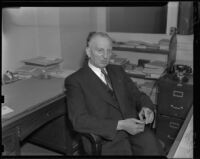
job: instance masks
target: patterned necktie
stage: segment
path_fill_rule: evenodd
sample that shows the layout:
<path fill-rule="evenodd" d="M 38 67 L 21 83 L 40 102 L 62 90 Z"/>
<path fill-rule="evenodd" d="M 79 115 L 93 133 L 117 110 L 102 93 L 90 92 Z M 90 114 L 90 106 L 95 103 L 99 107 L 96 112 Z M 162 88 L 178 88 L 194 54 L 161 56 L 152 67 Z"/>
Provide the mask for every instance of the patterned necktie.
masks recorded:
<path fill-rule="evenodd" d="M 101 69 L 101 71 L 103 74 L 105 78 L 105 80 L 107 84 L 107 85 L 109 88 L 109 89 L 113 91 L 113 90 L 110 79 L 108 75 L 104 69 Z"/>

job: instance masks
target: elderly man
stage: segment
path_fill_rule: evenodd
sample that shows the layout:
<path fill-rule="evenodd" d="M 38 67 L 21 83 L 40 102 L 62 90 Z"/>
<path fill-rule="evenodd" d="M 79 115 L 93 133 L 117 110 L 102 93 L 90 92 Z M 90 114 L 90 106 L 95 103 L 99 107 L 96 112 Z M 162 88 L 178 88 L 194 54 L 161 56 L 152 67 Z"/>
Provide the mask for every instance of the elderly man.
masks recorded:
<path fill-rule="evenodd" d="M 154 111 L 154 106 L 148 96 L 138 90 L 136 86 L 120 66 L 108 64 L 112 54 L 112 40 L 106 33 L 96 32 L 91 35 L 88 40 L 88 44 L 86 49 L 86 53 L 88 57 L 88 62 L 76 72 L 65 79 L 65 86 L 67 90 L 67 100 L 68 114 L 73 126 L 76 131 L 81 132 L 93 133 L 102 137 L 104 141 L 102 147 L 102 155 L 134 155 L 138 156 L 143 155 L 162 155 L 163 153 L 161 146 L 154 134 L 146 125 L 153 122 L 154 116 L 153 109 Z M 88 151 L 87 144 L 84 143 L 85 150 Z"/>

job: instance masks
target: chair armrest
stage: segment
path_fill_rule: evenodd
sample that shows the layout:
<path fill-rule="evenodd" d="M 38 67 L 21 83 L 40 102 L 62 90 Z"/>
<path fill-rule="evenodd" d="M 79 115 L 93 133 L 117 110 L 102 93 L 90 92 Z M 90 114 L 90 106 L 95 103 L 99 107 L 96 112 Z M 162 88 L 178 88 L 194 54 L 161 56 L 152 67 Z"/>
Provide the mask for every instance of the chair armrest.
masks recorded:
<path fill-rule="evenodd" d="M 91 143 L 92 149 L 92 155 L 101 155 L 102 147 L 103 139 L 98 135 L 96 135 L 92 133 L 80 133 L 79 132 L 80 136 L 86 137 Z"/>

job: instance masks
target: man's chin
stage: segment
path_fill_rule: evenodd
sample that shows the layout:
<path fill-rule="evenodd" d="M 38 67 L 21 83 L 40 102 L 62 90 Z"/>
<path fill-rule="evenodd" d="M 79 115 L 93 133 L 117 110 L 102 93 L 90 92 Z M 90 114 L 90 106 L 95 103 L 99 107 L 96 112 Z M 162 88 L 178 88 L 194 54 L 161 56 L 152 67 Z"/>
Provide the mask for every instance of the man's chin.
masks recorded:
<path fill-rule="evenodd" d="M 109 63 L 104 63 L 106 64 L 101 64 L 100 68 L 101 67 L 102 68 L 106 67 Z"/>

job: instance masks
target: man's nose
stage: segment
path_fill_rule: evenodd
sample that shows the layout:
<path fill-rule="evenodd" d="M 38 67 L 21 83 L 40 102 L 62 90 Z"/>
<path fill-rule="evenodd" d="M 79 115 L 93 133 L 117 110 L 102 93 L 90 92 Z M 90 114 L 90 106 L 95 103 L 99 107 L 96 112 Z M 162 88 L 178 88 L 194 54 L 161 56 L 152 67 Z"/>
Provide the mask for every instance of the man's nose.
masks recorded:
<path fill-rule="evenodd" d="M 103 55 L 104 58 L 108 58 L 108 54 L 105 52 Z"/>
<path fill-rule="evenodd" d="M 103 55 L 104 58 L 108 58 L 109 57 L 109 53 L 105 51 Z"/>

